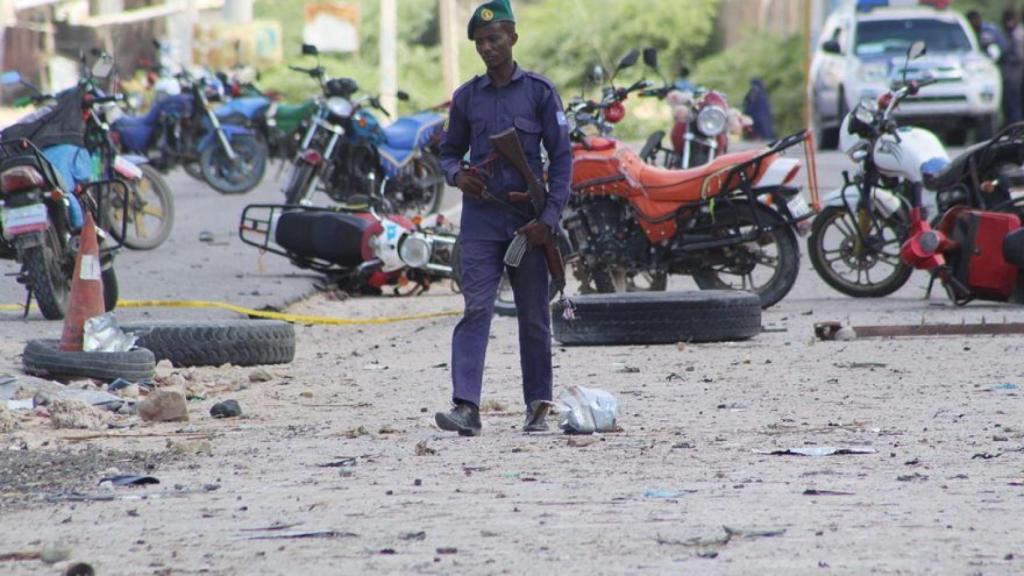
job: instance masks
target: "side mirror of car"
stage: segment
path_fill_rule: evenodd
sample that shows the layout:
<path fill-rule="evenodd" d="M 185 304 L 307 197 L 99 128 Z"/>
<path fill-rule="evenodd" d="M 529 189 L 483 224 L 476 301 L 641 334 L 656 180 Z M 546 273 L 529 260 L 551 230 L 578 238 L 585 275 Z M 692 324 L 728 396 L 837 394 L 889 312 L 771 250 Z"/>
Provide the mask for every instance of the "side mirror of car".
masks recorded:
<path fill-rule="evenodd" d="M 832 39 L 824 42 L 821 47 L 825 53 L 834 54 L 841 54 L 841 47 L 838 40 Z"/>

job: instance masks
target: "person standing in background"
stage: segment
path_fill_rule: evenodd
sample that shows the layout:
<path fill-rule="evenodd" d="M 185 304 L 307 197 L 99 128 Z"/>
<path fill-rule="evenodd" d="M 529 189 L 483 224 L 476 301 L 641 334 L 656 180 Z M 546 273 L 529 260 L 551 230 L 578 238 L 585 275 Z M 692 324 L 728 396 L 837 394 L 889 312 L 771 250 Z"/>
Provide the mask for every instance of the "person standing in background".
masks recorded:
<path fill-rule="evenodd" d="M 1022 120 L 1022 108 L 1024 104 L 1022 100 L 1022 84 L 1024 84 L 1024 32 L 1019 23 L 1018 11 L 1014 8 L 1008 8 L 1003 12 L 1002 19 L 1003 29 L 1006 40 L 1006 49 L 1001 56 L 999 64 L 1003 82 L 1003 100 L 1002 104 L 1004 125 L 1011 124 Z"/>

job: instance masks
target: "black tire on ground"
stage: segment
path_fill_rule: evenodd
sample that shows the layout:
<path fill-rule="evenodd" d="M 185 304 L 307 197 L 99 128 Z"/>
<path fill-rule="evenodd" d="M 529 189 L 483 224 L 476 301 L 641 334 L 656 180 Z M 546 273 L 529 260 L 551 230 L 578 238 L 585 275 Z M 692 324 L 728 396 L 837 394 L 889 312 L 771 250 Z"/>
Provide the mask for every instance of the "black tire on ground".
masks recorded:
<path fill-rule="evenodd" d="M 121 378 L 131 381 L 149 380 L 154 376 L 155 364 L 154 354 L 146 349 L 140 348 L 127 352 L 67 352 L 59 350 L 59 340 L 30 340 L 24 348 L 22 359 L 24 370 L 30 374 L 68 379 L 87 378 L 109 381 Z"/>
<path fill-rule="evenodd" d="M 24 268 L 28 278 L 28 283 L 44 317 L 49 320 L 64 319 L 65 312 L 70 291 L 71 275 L 66 273 L 63 266 L 63 256 L 56 228 L 52 225 L 42 233 L 42 245 L 25 248 L 22 256 Z"/>
<path fill-rule="evenodd" d="M 678 292 L 638 292 L 622 294 L 596 294 L 577 296 L 571 300 L 576 313 L 574 320 L 566 320 L 563 315 L 565 305 L 560 302 L 555 305 L 552 314 L 554 338 L 565 345 L 663 344 L 682 342 L 710 342 L 748 339 L 761 332 L 761 303 L 758 296 L 749 292 L 721 290 Z"/>
<path fill-rule="evenodd" d="M 289 323 L 271 320 L 226 320 L 205 322 L 170 322 L 130 323 L 121 326 L 124 331 L 138 335 L 138 345 L 151 350 L 158 361 L 168 359 L 176 366 L 219 366 L 225 364 L 244 366 L 290 363 L 294 359 L 295 348 L 294 327 Z"/>

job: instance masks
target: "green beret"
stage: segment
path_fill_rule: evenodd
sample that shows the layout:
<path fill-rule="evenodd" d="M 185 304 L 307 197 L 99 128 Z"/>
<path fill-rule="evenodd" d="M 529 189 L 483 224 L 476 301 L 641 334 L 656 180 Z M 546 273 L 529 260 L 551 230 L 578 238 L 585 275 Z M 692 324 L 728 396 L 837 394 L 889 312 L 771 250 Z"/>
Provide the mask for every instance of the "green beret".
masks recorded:
<path fill-rule="evenodd" d="M 475 29 L 480 26 L 485 26 L 494 22 L 503 21 L 515 22 L 509 0 L 493 0 L 479 6 L 474 12 L 468 24 L 468 36 L 470 40 L 473 40 Z"/>

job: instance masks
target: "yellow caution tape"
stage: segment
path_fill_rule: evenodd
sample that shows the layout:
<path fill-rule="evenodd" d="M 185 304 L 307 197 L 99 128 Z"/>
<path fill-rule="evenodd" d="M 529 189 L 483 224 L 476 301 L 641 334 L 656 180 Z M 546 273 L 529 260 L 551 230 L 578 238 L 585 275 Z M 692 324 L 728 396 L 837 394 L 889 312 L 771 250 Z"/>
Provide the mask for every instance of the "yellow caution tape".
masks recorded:
<path fill-rule="evenodd" d="M 454 310 L 401 316 L 366 318 L 345 318 L 292 314 L 252 309 L 217 301 L 185 300 L 122 300 L 116 305 L 120 308 L 147 308 L 156 307 L 167 308 L 222 309 L 253 317 L 281 320 L 294 323 L 303 324 L 338 325 L 365 325 L 384 324 L 462 315 L 462 311 Z M 0 305 L 0 311 L 7 311 L 24 312 L 24 305 L 10 304 L 12 305 Z"/>

